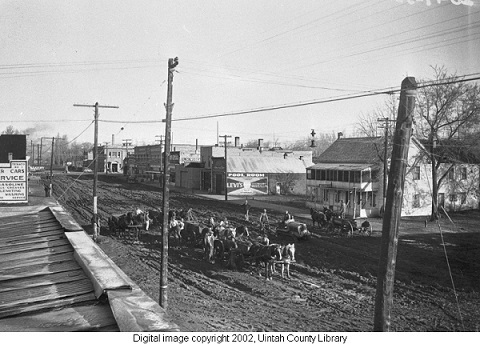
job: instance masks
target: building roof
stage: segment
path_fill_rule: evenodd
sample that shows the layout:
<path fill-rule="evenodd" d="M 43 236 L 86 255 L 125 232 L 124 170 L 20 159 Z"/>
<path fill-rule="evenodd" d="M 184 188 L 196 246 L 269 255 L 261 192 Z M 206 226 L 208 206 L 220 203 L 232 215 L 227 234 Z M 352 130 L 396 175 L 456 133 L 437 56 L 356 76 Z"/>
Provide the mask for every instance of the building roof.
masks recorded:
<path fill-rule="evenodd" d="M 373 164 L 381 161 L 380 157 L 383 155 L 384 139 L 381 137 L 362 137 L 358 138 L 342 138 L 335 141 L 319 156 L 315 158 L 315 163 L 342 163 L 365 164 Z"/>
<path fill-rule="evenodd" d="M 298 158 L 288 157 L 284 158 L 281 156 L 264 156 L 258 155 L 252 156 L 246 155 L 248 156 L 228 156 L 228 163 L 227 170 L 231 172 L 246 173 L 250 172 L 265 173 L 305 173 L 307 167 L 312 165 L 308 162 Z"/>
<path fill-rule="evenodd" d="M 169 319 L 163 309 L 140 289 L 93 241 L 61 206 L 49 204 L 44 208 L 40 203 L 51 198 L 31 195 L 28 206 L 3 207 L 0 212 L 0 332 L 35 331 L 124 331 L 130 332 L 153 331 L 178 331 L 179 327 Z M 39 183 L 31 183 L 32 193 L 37 194 L 41 189 Z"/>
<path fill-rule="evenodd" d="M 72 321 L 71 330 L 118 330 L 117 323 L 109 306 L 100 304 L 96 298 L 93 284 L 74 258 L 74 249 L 66 237 L 63 228 L 51 211 L 47 208 L 43 211 L 22 215 L 0 218 L 0 293 L 2 301 L 0 303 L 0 328 L 4 331 L 23 331 L 44 329 L 49 331 L 64 330 L 65 323 Z M 91 314 L 88 318 L 80 319 L 81 314 Z"/>

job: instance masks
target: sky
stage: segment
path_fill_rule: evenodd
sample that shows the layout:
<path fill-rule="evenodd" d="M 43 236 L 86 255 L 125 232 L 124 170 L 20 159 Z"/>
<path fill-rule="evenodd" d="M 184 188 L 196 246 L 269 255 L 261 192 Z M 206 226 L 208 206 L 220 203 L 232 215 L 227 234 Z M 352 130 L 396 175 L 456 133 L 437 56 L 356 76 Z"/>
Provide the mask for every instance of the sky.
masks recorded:
<path fill-rule="evenodd" d="M 70 142 L 94 142 L 94 108 L 73 106 L 74 104 L 119 106 L 99 110 L 99 143 L 129 140 L 134 144 L 155 144 L 161 135 L 165 136 L 165 104 L 167 97 L 167 67 L 169 58 L 179 57 L 173 80 L 172 143 L 211 145 L 224 135 L 239 136 L 241 144 L 258 139 L 287 143 L 308 137 L 312 128 L 318 133 L 344 132 L 345 136 L 353 135 L 358 118 L 383 106 L 390 95 L 377 95 L 348 99 L 352 96 L 388 89 L 398 89 L 406 76 L 414 76 L 417 81 L 433 79 L 432 66 L 444 66 L 449 72 L 472 77 L 480 77 L 480 0 L 249 0 L 105 1 L 99 0 L 0 1 L 0 132 L 8 126 L 30 133 L 27 140 L 37 142 L 42 138 L 66 134 Z"/>

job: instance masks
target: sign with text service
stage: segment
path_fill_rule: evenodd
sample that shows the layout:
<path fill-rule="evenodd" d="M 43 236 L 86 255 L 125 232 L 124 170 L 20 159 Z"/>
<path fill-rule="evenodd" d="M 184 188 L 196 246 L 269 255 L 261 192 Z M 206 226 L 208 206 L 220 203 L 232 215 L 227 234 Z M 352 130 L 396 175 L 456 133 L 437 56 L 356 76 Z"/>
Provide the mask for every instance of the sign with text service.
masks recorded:
<path fill-rule="evenodd" d="M 28 202 L 28 168 L 26 160 L 13 160 L 8 163 L 0 163 L 0 203 L 24 203 Z"/>

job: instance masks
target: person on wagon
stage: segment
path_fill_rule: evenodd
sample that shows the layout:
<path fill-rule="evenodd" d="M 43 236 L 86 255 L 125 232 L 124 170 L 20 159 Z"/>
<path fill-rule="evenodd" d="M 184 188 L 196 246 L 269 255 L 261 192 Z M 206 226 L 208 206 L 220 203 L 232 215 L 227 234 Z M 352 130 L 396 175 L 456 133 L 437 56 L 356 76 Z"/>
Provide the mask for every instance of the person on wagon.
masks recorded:
<path fill-rule="evenodd" d="M 286 225 L 289 223 L 294 221 L 294 219 L 292 215 L 287 211 L 289 210 L 285 211 L 285 214 L 283 220 L 283 224 Z"/>

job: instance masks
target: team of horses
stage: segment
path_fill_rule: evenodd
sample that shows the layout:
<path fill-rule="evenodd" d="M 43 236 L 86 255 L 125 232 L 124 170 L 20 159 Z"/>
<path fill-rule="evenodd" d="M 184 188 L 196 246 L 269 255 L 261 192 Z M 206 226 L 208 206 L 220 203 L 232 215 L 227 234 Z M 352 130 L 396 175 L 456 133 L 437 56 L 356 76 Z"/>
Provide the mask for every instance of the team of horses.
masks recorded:
<path fill-rule="evenodd" d="M 234 268 L 241 266 L 246 262 L 254 263 L 258 269 L 263 264 L 265 271 L 265 279 L 272 280 L 272 274 L 276 271 L 275 266 L 281 266 L 281 278 L 290 278 L 290 264 L 295 261 L 295 244 L 282 245 L 270 243 L 266 235 L 255 238 L 250 237 L 250 233 L 247 226 L 243 225 L 235 227 L 230 225 L 227 219 L 216 221 L 211 217 L 207 223 L 200 223 L 191 210 L 184 211 L 170 210 L 168 217 L 169 235 L 172 239 L 172 246 L 178 246 L 183 243 L 203 247 L 203 258 L 209 262 L 222 261 L 228 266 Z M 128 234 L 130 238 L 132 234 L 138 242 L 140 229 L 147 230 L 152 227 L 157 228 L 163 226 L 163 215 L 161 211 L 136 209 L 123 214 L 110 216 L 107 221 L 110 232 L 120 237 L 124 237 Z"/>

